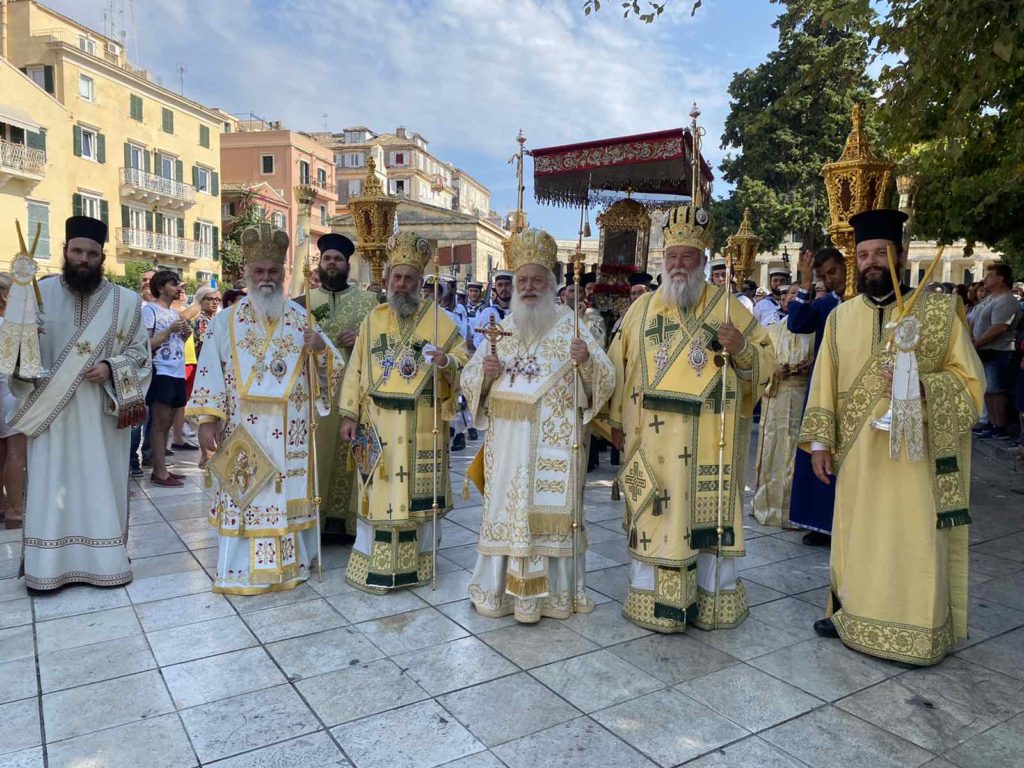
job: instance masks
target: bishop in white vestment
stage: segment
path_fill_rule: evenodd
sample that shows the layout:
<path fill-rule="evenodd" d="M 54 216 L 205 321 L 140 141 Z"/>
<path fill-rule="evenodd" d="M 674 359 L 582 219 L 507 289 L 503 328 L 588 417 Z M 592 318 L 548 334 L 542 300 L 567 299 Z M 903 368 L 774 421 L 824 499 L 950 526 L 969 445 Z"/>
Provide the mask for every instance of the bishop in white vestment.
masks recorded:
<path fill-rule="evenodd" d="M 289 240 L 286 233 L 265 223 L 248 228 L 241 237 L 250 294 L 217 316 L 199 357 L 195 385 L 185 414 L 198 417 L 201 443 L 210 450 L 220 446 L 208 465 L 208 481 L 216 486 L 208 520 L 219 532 L 219 551 L 213 592 L 247 595 L 294 588 L 307 579 L 316 556 L 317 518 L 313 501 L 316 494 L 310 474 L 310 396 L 318 415 L 329 415 L 344 364 L 336 348 L 317 330 L 307 328 L 307 311 L 283 295 L 284 266 Z M 307 360 L 311 355 L 316 366 L 311 389 Z"/>
<path fill-rule="evenodd" d="M 8 419 L 10 425 L 28 436 L 28 477 L 24 529 L 24 574 L 27 588 L 49 591 L 75 582 L 109 587 L 133 580 L 126 548 L 128 533 L 128 460 L 131 427 L 145 419 L 144 398 L 151 374 L 148 336 L 141 322 L 141 300 L 136 293 L 103 280 L 103 249 L 108 227 L 99 220 L 78 216 L 67 219 L 62 278 L 39 282 L 44 322 L 39 340 L 42 375 L 30 382 L 11 377 L 11 390 L 20 400 Z M 0 349 L 6 346 L 7 324 L 0 331 Z"/>
<path fill-rule="evenodd" d="M 538 622 L 542 616 L 565 619 L 572 613 L 574 588 L 578 611 L 589 612 L 594 606 L 585 593 L 584 575 L 585 532 L 579 531 L 577 559 L 573 564 L 572 517 L 575 506 L 581 502 L 586 463 L 582 432 L 611 395 L 615 381 L 614 367 L 585 323 L 580 323 L 580 338 L 574 338 L 573 311 L 555 304 L 555 241 L 545 232 L 530 230 L 506 242 L 506 264 L 516 270 L 512 315 L 500 323 L 504 334 L 493 349 L 489 343 L 478 348 L 462 377 L 463 390 L 475 419 L 487 418 L 489 425 L 483 451 L 484 499 L 476 566 L 469 587 L 470 598 L 480 615 L 496 617 L 512 614 L 520 623 Z M 578 392 L 580 435 L 575 436 L 574 387 Z M 580 445 L 576 456 L 571 448 L 574 442 Z"/>

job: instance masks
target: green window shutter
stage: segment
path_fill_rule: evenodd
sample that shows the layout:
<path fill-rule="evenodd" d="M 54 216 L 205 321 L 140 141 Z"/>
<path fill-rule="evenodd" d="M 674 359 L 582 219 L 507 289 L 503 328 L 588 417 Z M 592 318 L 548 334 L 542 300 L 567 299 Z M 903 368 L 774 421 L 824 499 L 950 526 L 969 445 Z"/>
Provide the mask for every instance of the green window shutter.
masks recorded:
<path fill-rule="evenodd" d="M 75 125 L 73 128 L 73 152 L 75 156 L 80 157 L 82 156 L 82 130 L 80 126 Z"/>
<path fill-rule="evenodd" d="M 215 225 L 212 229 L 212 250 L 213 260 L 215 261 L 219 260 L 219 228 Z"/>
<path fill-rule="evenodd" d="M 211 189 L 210 191 L 213 196 L 219 196 L 219 176 L 218 172 L 213 171 L 215 172 L 211 172 Z"/>
<path fill-rule="evenodd" d="M 199 222 L 194 222 L 193 231 L 193 240 L 198 241 L 200 237 L 200 226 Z"/>
<path fill-rule="evenodd" d="M 144 171 L 148 174 L 151 170 L 151 160 L 150 153 L 143 149 Z"/>
<path fill-rule="evenodd" d="M 130 213 L 128 205 L 121 205 L 121 216 L 122 226 L 126 228 L 130 228 Z"/>
<path fill-rule="evenodd" d="M 210 131 L 208 126 L 199 125 L 199 144 L 205 148 L 210 148 Z"/>
<path fill-rule="evenodd" d="M 162 111 L 162 131 L 173 134 L 174 132 L 174 114 L 170 109 L 164 108 Z"/>
<path fill-rule="evenodd" d="M 180 238 L 184 238 L 185 232 L 184 218 L 180 217 L 176 219 L 177 225 L 177 236 Z"/>
<path fill-rule="evenodd" d="M 40 132 L 29 131 L 26 135 L 26 141 L 28 147 L 45 151 L 46 147 L 45 136 L 45 131 L 41 130 Z"/>
<path fill-rule="evenodd" d="M 83 200 L 81 194 L 73 193 L 73 215 L 78 216 L 83 215 Z"/>
<path fill-rule="evenodd" d="M 146 231 L 150 232 L 154 232 L 154 215 L 152 211 L 145 211 L 145 223 Z"/>
<path fill-rule="evenodd" d="M 124 168 L 131 168 L 131 149 L 130 144 L 126 142 L 124 145 Z"/>
<path fill-rule="evenodd" d="M 134 95 L 130 95 L 130 117 L 133 119 L 141 122 L 143 119 L 143 103 L 141 97 Z"/>
<path fill-rule="evenodd" d="M 192 186 L 198 188 L 198 166 L 191 166 L 192 176 Z"/>
<path fill-rule="evenodd" d="M 44 89 L 51 95 L 55 94 L 54 83 L 54 69 L 52 65 L 44 65 Z"/>
<path fill-rule="evenodd" d="M 107 200 L 100 200 L 99 204 L 100 210 L 100 220 L 109 226 L 109 206 Z"/>
<path fill-rule="evenodd" d="M 155 215 L 155 226 L 154 231 L 162 234 L 164 231 L 163 223 L 164 219 L 163 214 L 156 212 Z"/>
<path fill-rule="evenodd" d="M 175 179 L 178 183 L 183 181 L 183 161 L 178 158 L 175 162 Z"/>
<path fill-rule="evenodd" d="M 97 133 L 97 144 L 96 155 L 98 163 L 105 163 L 106 158 L 105 155 L 105 136 L 101 133 Z"/>
<path fill-rule="evenodd" d="M 162 177 L 163 175 L 163 169 L 162 158 L 160 153 L 154 150 L 153 154 L 155 171 L 156 175 Z"/>

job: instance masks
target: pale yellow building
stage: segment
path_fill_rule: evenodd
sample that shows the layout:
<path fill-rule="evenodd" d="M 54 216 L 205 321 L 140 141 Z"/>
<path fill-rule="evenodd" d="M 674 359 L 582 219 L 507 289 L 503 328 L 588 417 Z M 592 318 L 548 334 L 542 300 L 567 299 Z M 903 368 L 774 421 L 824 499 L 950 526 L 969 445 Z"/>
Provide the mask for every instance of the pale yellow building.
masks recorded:
<path fill-rule="evenodd" d="M 39 259 L 44 272 L 60 271 L 64 218 L 77 213 L 104 219 L 110 228 L 106 267 L 109 273 L 122 274 L 128 262 L 142 262 L 172 269 L 189 278 L 205 281 L 219 274 L 220 184 L 220 136 L 223 122 L 217 112 L 155 84 L 147 72 L 129 63 L 122 45 L 32 0 L 0 0 L 0 59 L 0 122 L 19 123 L 25 137 L 5 127 L 5 155 L 22 163 L 20 170 L 0 164 L 0 260 L 8 263 L 16 248 L 11 225 L 14 219 L 44 222 L 50 236 L 48 259 Z M 30 146 L 27 136 L 45 135 Z M 39 148 L 46 152 L 40 165 Z"/>

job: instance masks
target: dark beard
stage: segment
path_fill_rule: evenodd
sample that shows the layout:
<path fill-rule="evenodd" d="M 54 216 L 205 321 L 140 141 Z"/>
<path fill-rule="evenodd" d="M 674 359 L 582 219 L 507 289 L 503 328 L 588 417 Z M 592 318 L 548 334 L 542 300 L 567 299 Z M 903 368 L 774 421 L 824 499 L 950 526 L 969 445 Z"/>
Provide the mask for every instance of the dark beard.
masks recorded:
<path fill-rule="evenodd" d="M 335 292 L 341 291 L 348 287 L 347 276 L 337 273 L 331 277 L 326 271 L 318 269 L 318 273 L 320 280 L 321 287 L 328 291 Z"/>
<path fill-rule="evenodd" d="M 62 269 L 62 275 L 66 285 L 75 294 L 83 296 L 93 293 L 100 285 L 104 276 L 104 270 L 102 264 L 94 269 L 88 267 L 72 268 L 65 258 Z"/>
<path fill-rule="evenodd" d="M 872 298 L 879 299 L 883 298 L 894 291 L 891 274 L 884 270 L 880 278 L 866 279 L 863 273 L 858 272 L 857 277 L 857 287 L 859 292 L 863 293 Z"/>

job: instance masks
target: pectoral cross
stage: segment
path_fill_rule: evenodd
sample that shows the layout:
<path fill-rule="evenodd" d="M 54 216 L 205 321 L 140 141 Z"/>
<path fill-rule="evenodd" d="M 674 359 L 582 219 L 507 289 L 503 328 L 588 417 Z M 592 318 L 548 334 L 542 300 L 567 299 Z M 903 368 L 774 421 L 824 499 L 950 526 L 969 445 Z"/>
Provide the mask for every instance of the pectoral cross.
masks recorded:
<path fill-rule="evenodd" d="M 381 334 L 378 341 L 378 344 L 370 349 L 371 355 L 375 355 L 379 357 L 381 366 L 383 370 L 382 382 L 386 382 L 395 363 L 393 357 L 390 353 L 390 345 L 386 334 Z"/>
<path fill-rule="evenodd" d="M 496 355 L 496 343 L 503 337 L 513 336 L 512 332 L 504 330 L 495 321 L 495 315 L 491 313 L 488 323 L 479 333 L 489 341 L 491 355 Z"/>

